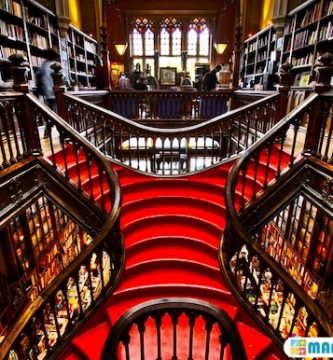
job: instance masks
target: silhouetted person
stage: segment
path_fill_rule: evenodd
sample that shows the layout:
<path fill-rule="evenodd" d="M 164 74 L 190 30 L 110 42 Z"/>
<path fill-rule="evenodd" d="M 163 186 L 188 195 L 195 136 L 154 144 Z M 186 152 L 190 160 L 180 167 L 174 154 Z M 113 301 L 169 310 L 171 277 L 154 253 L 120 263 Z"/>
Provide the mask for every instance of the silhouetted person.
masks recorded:
<path fill-rule="evenodd" d="M 222 66 L 221 65 L 217 65 L 214 69 L 204 75 L 202 81 L 202 90 L 205 91 L 210 91 L 215 89 L 217 83 L 218 85 L 219 83 L 219 81 L 217 79 L 217 75 L 216 75 L 222 68 Z"/>
<path fill-rule="evenodd" d="M 134 84 L 133 89 L 138 90 L 145 91 L 143 90 L 148 90 L 148 88 L 146 84 L 145 85 L 144 80 L 145 79 L 141 78 Z"/>
<path fill-rule="evenodd" d="M 59 60 L 58 54 L 52 49 L 47 49 L 46 60 L 42 63 L 39 76 L 40 76 L 40 93 L 44 98 L 46 105 L 54 111 L 56 110 L 55 102 L 55 98 L 54 85 L 52 75 L 53 71 L 50 66 Z"/>

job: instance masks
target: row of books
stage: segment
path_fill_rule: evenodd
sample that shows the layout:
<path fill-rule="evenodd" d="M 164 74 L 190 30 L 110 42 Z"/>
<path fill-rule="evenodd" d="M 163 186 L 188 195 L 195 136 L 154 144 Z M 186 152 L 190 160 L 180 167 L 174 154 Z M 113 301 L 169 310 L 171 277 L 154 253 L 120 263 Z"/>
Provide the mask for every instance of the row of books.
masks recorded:
<path fill-rule="evenodd" d="M 329 15 L 333 14 L 333 0 L 330 1 L 325 4 L 325 6 L 324 10 L 323 15 Z"/>
<path fill-rule="evenodd" d="M 34 33 L 30 35 L 30 43 L 35 46 L 41 49 L 46 49 L 50 46 L 49 45 L 48 39 L 41 35 Z"/>
<path fill-rule="evenodd" d="M 0 35 L 2 35 L 14 40 L 17 40 L 24 41 L 24 33 L 23 28 L 17 25 L 15 25 L 2 21 L 1 20 L 0 29 Z"/>
<path fill-rule="evenodd" d="M 308 53 L 306 56 L 298 58 L 294 57 L 293 56 L 291 62 L 293 66 L 311 65 L 314 64 L 314 54 L 312 53 Z"/>
<path fill-rule="evenodd" d="M 26 7 L 25 6 L 26 21 L 32 24 L 42 28 L 47 29 L 47 25 L 48 23 L 46 14 L 44 14 L 40 16 L 30 16 L 29 13 L 29 9 Z"/>
<path fill-rule="evenodd" d="M 257 47 L 257 43 L 255 42 L 251 43 L 250 43 L 248 47 L 245 48 L 245 54 L 247 54 L 247 53 L 255 51 Z"/>
<path fill-rule="evenodd" d="M 312 8 L 308 8 L 305 12 L 304 16 L 303 17 L 298 20 L 300 20 L 298 23 L 298 27 L 303 27 L 308 25 L 318 20 L 319 20 L 320 14 L 320 2 L 317 2 Z"/>
<path fill-rule="evenodd" d="M 4 10 L 13 14 L 18 17 L 21 17 L 22 19 L 22 11 L 20 3 L 12 0 L 0 0 L 0 9 Z"/>
<path fill-rule="evenodd" d="M 333 30 L 332 21 L 329 21 L 327 25 L 323 25 L 320 30 L 319 38 L 320 42 L 321 40 L 325 40 L 329 39 L 333 37 Z"/>
<path fill-rule="evenodd" d="M 266 59 L 267 57 L 267 49 L 266 51 L 259 53 L 257 57 L 257 61 L 261 61 Z"/>
<path fill-rule="evenodd" d="M 305 30 L 305 31 L 298 33 L 295 36 L 294 45 L 294 49 L 295 49 L 309 45 L 314 44 L 316 41 L 317 35 L 317 31 L 315 30 Z"/>
<path fill-rule="evenodd" d="M 0 45 L 0 58 L 7 59 L 8 59 L 9 56 L 15 53 L 19 53 L 27 57 L 27 53 L 24 51 L 18 51 L 17 49 L 6 47 Z"/>
<path fill-rule="evenodd" d="M 31 62 L 32 66 L 37 67 L 41 67 L 42 64 L 45 59 L 44 58 L 32 55 L 31 56 Z"/>
<path fill-rule="evenodd" d="M 295 86 L 297 86 L 304 87 L 309 85 L 310 77 L 311 73 L 309 72 L 302 72 L 298 74 L 297 74 L 295 78 L 294 85 Z"/>

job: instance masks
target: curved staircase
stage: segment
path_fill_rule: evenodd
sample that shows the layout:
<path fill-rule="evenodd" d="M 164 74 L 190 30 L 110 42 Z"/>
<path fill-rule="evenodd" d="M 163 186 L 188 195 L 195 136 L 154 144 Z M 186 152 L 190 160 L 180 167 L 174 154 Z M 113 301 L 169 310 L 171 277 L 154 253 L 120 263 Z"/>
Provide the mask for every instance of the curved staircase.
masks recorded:
<path fill-rule="evenodd" d="M 66 360 L 83 359 L 96 360 L 100 358 L 106 339 L 112 326 L 126 311 L 143 302 L 154 299 L 176 297 L 191 297 L 210 302 L 220 308 L 224 309 L 235 322 L 242 338 L 248 359 L 282 359 L 286 358 L 276 347 L 268 336 L 264 335 L 257 324 L 241 307 L 228 288 L 221 273 L 218 258 L 220 240 L 225 224 L 224 186 L 231 163 L 229 162 L 194 175 L 172 178 L 148 176 L 118 165 L 112 164 L 120 179 L 122 194 L 122 208 L 120 220 L 125 243 L 126 263 L 122 278 L 117 289 L 57 358 Z M 254 180 L 249 179 L 250 188 Z"/>

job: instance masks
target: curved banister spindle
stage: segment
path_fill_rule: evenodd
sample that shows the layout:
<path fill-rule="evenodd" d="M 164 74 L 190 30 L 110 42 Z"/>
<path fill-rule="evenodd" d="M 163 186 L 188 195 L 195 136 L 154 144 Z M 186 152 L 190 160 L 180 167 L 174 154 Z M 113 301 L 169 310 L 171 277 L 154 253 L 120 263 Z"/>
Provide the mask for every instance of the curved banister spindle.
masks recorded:
<path fill-rule="evenodd" d="M 189 331 L 189 343 L 187 359 L 192 360 L 197 357 L 209 359 L 211 353 L 220 353 L 222 360 L 229 347 L 229 354 L 235 360 L 242 360 L 246 358 L 242 341 L 235 325 L 229 316 L 222 310 L 209 303 L 189 298 L 157 299 L 141 304 L 130 310 L 117 321 L 112 328 L 103 350 L 102 359 L 118 359 L 118 353 L 124 354 L 127 360 L 133 360 L 132 354 L 136 359 L 140 350 L 141 360 L 145 360 L 145 347 L 152 343 L 157 345 L 156 354 L 148 354 L 159 360 L 168 357 L 174 360 L 180 359 L 184 354 L 184 348 L 187 344 L 183 343 L 184 339 L 179 339 L 179 334 L 184 332 L 187 327 Z M 171 332 L 170 336 L 165 337 L 161 330 L 164 325 L 170 327 Z M 202 342 L 201 352 L 197 349 L 193 355 L 193 345 L 199 341 Z M 219 347 L 212 341 L 212 337 L 219 340 Z M 140 343 L 139 352 L 136 346 Z M 132 349 L 132 339 L 135 345 Z M 132 353 L 135 348 L 137 353 Z M 161 345 L 163 337 L 163 348 Z"/>
<path fill-rule="evenodd" d="M 165 175 L 181 174 L 206 168 L 240 153 L 263 135 L 263 131 L 268 131 L 275 122 L 275 113 L 280 95 L 277 93 L 255 103 L 227 113 L 197 125 L 178 129 L 165 129 L 148 127 L 127 119 L 121 116 L 68 94 L 64 95 L 68 117 L 68 122 L 72 126 L 103 152 L 111 157 L 139 170 Z M 80 113 L 80 118 L 75 114 Z M 82 124 L 87 127 L 82 129 Z"/>
<path fill-rule="evenodd" d="M 332 132 L 329 124 L 333 100 L 332 94 L 322 92 L 330 89 L 329 83 L 331 76 L 324 78 L 319 74 L 332 74 L 332 55 L 324 55 L 324 60 L 318 70 L 320 82 L 315 86 L 315 93 L 311 95 L 273 127 L 258 141 L 247 150 L 231 170 L 226 187 L 227 226 L 223 236 L 221 258 L 229 283 L 244 304 L 281 345 L 286 338 L 292 336 L 300 336 L 296 330 L 300 327 L 304 329 L 305 336 L 333 336 L 333 331 L 328 316 L 320 303 L 309 296 L 301 286 L 290 275 L 289 269 L 284 269 L 280 263 L 258 242 L 264 222 L 269 220 L 257 220 L 264 214 L 257 214 L 262 205 L 266 212 L 266 219 L 272 219 L 281 203 L 277 186 L 272 186 L 280 179 L 288 179 L 296 174 L 302 169 L 304 178 L 300 178 L 298 182 L 306 184 L 306 180 L 311 181 L 304 169 L 308 156 L 314 156 L 323 161 L 328 161 L 332 152 Z M 286 256 L 284 246 L 281 256 Z"/>

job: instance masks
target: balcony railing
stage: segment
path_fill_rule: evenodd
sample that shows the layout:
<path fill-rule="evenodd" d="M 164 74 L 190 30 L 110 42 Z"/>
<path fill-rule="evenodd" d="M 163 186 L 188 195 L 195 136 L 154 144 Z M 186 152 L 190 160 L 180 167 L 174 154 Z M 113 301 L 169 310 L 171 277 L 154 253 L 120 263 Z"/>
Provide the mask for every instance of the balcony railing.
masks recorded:
<path fill-rule="evenodd" d="M 117 177 L 102 154 L 76 132 L 57 115 L 41 104 L 32 94 L 15 94 L 0 97 L 0 121 L 1 127 L 0 150 L 1 168 L 8 172 L 10 167 L 17 169 L 16 163 L 33 155 L 39 163 L 38 171 L 43 168 L 43 176 L 37 174 L 34 182 L 42 182 L 39 186 L 46 194 L 49 188 L 54 190 L 53 182 L 59 177 L 59 188 L 70 188 L 77 198 L 89 211 L 89 217 L 98 216 L 99 221 L 93 226 L 96 236 L 50 285 L 37 295 L 31 303 L 27 303 L 13 324 L 8 327 L 8 334 L 3 340 L 0 347 L 0 359 L 19 359 L 36 358 L 41 359 L 55 355 L 68 339 L 71 333 L 84 323 L 84 319 L 96 309 L 98 304 L 115 286 L 118 281 L 124 262 L 123 244 L 118 219 L 120 208 L 120 190 Z M 46 123 L 45 131 L 41 132 L 41 123 Z M 48 172 L 50 177 L 45 176 Z"/>
<path fill-rule="evenodd" d="M 112 158 L 139 170 L 152 173 L 166 175 L 182 174 L 203 169 L 237 155 L 257 140 L 275 124 L 275 115 L 279 94 L 275 94 L 239 109 L 231 111 L 223 115 L 194 126 L 178 129 L 161 129 L 144 126 L 70 95 L 65 95 L 67 120 L 70 125 L 84 136 L 95 146 Z"/>
<path fill-rule="evenodd" d="M 227 313 L 210 303 L 191 298 L 160 299 L 144 303 L 130 310 L 121 317 L 113 327 L 105 344 L 101 359 L 124 359 L 131 360 L 133 354 L 138 358 L 138 350 L 143 359 L 149 347 L 149 357 L 155 356 L 156 359 L 164 359 L 168 357 L 167 353 L 171 353 L 172 359 L 185 358 L 192 360 L 196 358 L 208 359 L 210 356 L 222 359 L 229 358 L 236 360 L 242 360 L 246 358 L 242 340 L 234 323 Z M 164 339 L 162 344 L 162 325 L 167 321 L 169 316 L 172 334 L 170 343 Z M 180 334 L 182 327 L 186 332 L 186 338 Z M 196 344 L 196 349 L 194 354 L 194 344 Z M 139 349 L 136 344 L 140 342 Z"/>
<path fill-rule="evenodd" d="M 303 327 L 303 336 L 332 336 L 333 332 L 329 318 L 319 303 L 309 297 L 280 265 L 254 240 L 258 236 L 250 235 L 258 220 L 259 207 L 265 205 L 266 213 L 260 213 L 267 219 L 272 218 L 282 204 L 278 205 L 282 195 L 278 191 L 283 183 L 303 167 L 307 156 L 313 156 L 327 163 L 331 163 L 333 147 L 332 134 L 332 112 L 333 98 L 331 93 L 319 93 L 323 88 L 328 89 L 327 80 L 316 87 L 316 93 L 311 95 L 276 125 L 255 144 L 248 149 L 234 166 L 228 179 L 226 191 L 227 225 L 223 238 L 221 257 L 224 268 L 229 276 L 229 281 L 237 290 L 235 294 L 260 322 L 266 326 L 280 343 L 289 336 L 298 335 L 297 328 L 300 323 Z M 297 175 L 300 183 L 307 181 L 305 177 Z M 331 63 L 322 68 L 326 73 Z M 264 197 L 269 192 L 273 194 L 269 199 Z M 264 288 L 264 283 L 270 283 L 269 289 Z"/>

